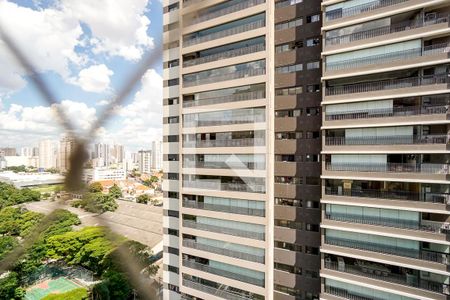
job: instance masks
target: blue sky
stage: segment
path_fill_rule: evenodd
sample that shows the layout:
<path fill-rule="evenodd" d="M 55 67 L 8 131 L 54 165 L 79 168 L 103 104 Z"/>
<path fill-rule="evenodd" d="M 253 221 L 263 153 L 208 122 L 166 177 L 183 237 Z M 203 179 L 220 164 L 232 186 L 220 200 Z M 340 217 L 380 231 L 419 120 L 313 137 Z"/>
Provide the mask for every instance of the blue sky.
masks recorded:
<path fill-rule="evenodd" d="M 154 48 L 155 43 L 161 41 L 162 31 L 162 6 L 159 0 L 150 1 L 146 0 L 58 0 L 50 1 L 28 0 L 0 0 L 0 24 L 26 54 L 55 93 L 58 100 L 75 126 L 81 130 L 86 130 L 136 67 L 142 57 Z M 36 91 L 24 71 L 15 61 L 4 45 L 0 42 L 0 126 L 0 147 L 7 146 L 19 147 L 36 145 L 39 140 L 48 138 L 58 140 L 62 132 L 56 121 L 54 113 L 55 108 L 49 107 Z M 162 63 L 160 61 L 149 69 L 133 92 L 121 106 L 116 108 L 114 119 L 98 131 L 97 141 L 125 144 L 129 149 L 148 148 L 152 140 L 161 138 L 162 108 Z"/>

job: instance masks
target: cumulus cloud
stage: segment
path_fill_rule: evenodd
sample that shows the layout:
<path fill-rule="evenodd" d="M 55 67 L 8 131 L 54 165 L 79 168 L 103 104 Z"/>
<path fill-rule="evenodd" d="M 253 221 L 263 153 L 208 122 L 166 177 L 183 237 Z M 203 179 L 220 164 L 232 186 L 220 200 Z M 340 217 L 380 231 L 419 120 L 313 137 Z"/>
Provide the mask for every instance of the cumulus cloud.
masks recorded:
<path fill-rule="evenodd" d="M 79 72 L 78 78 L 74 80 L 74 83 L 80 86 L 84 91 L 100 93 L 109 90 L 110 86 L 110 77 L 115 73 L 108 68 L 104 63 L 99 65 L 94 65 L 87 68 L 83 69 Z"/>
<path fill-rule="evenodd" d="M 95 53 L 105 53 L 109 55 L 120 56 L 128 60 L 136 60 L 140 59 L 146 49 L 153 47 L 153 39 L 147 35 L 147 30 L 150 24 L 150 20 L 144 15 L 149 0 L 121 0 L 117 1 L 103 0 L 92 1 L 90 0 L 63 0 L 61 3 L 63 9 L 67 14 L 72 16 L 89 26 L 92 34 L 91 44 Z"/>
<path fill-rule="evenodd" d="M 83 62 L 83 57 L 75 52 L 75 48 L 79 43 L 79 38 L 82 34 L 82 29 L 77 20 L 61 11 L 53 8 L 36 11 L 4 0 L 0 2 L 0 24 L 13 39 L 18 46 L 25 51 L 27 56 L 35 65 L 39 72 L 53 71 L 67 79 L 70 73 L 69 66 L 71 63 L 77 65 Z M 1 67 L 0 76 L 0 92 L 4 93 L 16 90 L 22 88 L 26 83 L 23 77 L 25 74 L 24 70 L 18 65 L 13 57 L 7 49 L 5 44 L 0 41 L 0 63 Z"/>

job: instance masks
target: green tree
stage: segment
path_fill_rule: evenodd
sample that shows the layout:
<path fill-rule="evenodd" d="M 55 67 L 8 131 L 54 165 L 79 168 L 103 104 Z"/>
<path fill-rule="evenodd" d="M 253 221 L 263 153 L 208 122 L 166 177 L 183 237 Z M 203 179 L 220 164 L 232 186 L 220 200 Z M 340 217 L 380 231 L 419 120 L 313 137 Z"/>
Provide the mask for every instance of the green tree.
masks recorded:
<path fill-rule="evenodd" d="M 11 236 L 4 236 L 0 237 L 0 259 L 1 259 L 15 247 L 18 243 L 16 238 Z"/>
<path fill-rule="evenodd" d="M 113 198 L 117 199 L 123 196 L 122 193 L 122 192 L 120 188 L 117 184 L 115 184 L 109 189 L 109 193 Z"/>
<path fill-rule="evenodd" d="M 94 182 L 90 184 L 88 188 L 88 192 L 93 193 L 98 193 L 103 191 L 103 187 L 101 183 L 99 182 Z"/>
<path fill-rule="evenodd" d="M 147 194 L 141 194 L 143 195 L 139 195 L 136 199 L 136 201 L 137 203 L 146 204 L 151 200 L 151 197 Z"/>
<path fill-rule="evenodd" d="M 18 274 L 14 272 L 10 272 L 7 276 L 0 278 L 0 300 L 22 299 L 18 297 L 17 298 L 17 294 L 20 294 L 20 284 L 18 276 Z"/>

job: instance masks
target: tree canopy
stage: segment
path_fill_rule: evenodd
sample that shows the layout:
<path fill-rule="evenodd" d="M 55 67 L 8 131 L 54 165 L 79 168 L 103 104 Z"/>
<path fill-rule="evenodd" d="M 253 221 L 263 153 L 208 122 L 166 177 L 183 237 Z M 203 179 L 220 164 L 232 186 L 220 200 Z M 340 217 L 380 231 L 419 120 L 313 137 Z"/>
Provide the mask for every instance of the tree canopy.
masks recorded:
<path fill-rule="evenodd" d="M 41 195 L 38 191 L 34 191 L 27 188 L 19 189 L 16 188 L 12 185 L 6 183 L 0 182 L 0 209 L 5 207 L 19 204 L 27 202 L 39 201 L 41 199 Z"/>

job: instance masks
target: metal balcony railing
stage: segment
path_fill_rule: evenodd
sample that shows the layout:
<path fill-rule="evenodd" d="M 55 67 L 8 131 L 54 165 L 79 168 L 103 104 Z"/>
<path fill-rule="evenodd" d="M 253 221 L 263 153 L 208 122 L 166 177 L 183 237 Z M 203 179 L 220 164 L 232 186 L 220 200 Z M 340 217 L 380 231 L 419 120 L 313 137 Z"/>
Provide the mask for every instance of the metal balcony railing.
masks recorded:
<path fill-rule="evenodd" d="M 254 262 L 263 263 L 265 262 L 265 256 L 260 256 L 253 254 L 245 253 L 240 251 L 232 250 L 220 247 L 216 247 L 199 243 L 192 240 L 183 240 L 183 246 L 195 249 L 204 251 L 218 254 L 226 256 L 245 260 Z"/>
<path fill-rule="evenodd" d="M 238 192 L 259 193 L 265 193 L 265 185 L 258 184 L 250 182 L 246 183 L 228 183 L 220 182 L 220 180 L 210 180 L 192 181 L 184 180 L 183 183 L 183 187 L 190 188 L 195 188 L 212 190 L 223 191 L 234 191 Z"/>
<path fill-rule="evenodd" d="M 216 75 L 212 75 L 208 77 L 201 79 L 190 81 L 189 81 L 185 79 L 183 81 L 183 86 L 186 87 L 190 87 L 199 85 L 204 84 L 214 83 L 224 81 L 238 79 L 255 76 L 264 75 L 266 72 L 265 68 L 251 69 L 250 68 L 246 70 L 242 70 L 231 73 Z"/>
<path fill-rule="evenodd" d="M 325 293 L 327 293 L 344 299 L 353 300 L 386 300 L 386 299 L 373 296 L 374 295 L 361 295 L 355 294 L 358 292 L 353 291 L 349 291 L 345 289 L 335 287 L 331 286 L 325 285 Z"/>
<path fill-rule="evenodd" d="M 265 215 L 265 210 L 263 209 L 251 208 L 231 206 L 212 204 L 202 202 L 188 201 L 183 201 L 183 207 L 208 210 L 238 214 L 246 215 L 259 216 L 264 217 Z"/>
<path fill-rule="evenodd" d="M 446 226 L 447 228 L 449 223 L 445 223 L 431 222 L 423 221 L 423 223 L 413 221 L 381 217 L 356 215 L 341 213 L 335 213 L 333 212 L 325 214 L 326 219 L 336 221 L 362 224 L 379 226 L 392 227 L 402 229 L 422 231 L 427 232 L 439 234 L 447 234 Z"/>
<path fill-rule="evenodd" d="M 233 279 L 259 286 L 264 287 L 265 283 L 264 279 L 260 279 L 232 272 L 207 265 L 196 262 L 190 260 L 184 259 L 182 262 L 183 266 L 190 268 L 217 275 L 224 277 Z"/>
<path fill-rule="evenodd" d="M 187 21 L 185 25 L 191 25 L 196 24 L 213 19 L 219 17 L 236 12 L 264 3 L 265 3 L 265 0 L 246 0 L 248 1 L 243 1 L 215 11 L 211 12 L 202 13 L 197 17 L 191 19 L 191 20 Z M 188 1 L 188 3 L 190 2 L 192 1 Z"/>
<path fill-rule="evenodd" d="M 186 67 L 193 66 L 205 63 L 212 62 L 224 59 L 250 54 L 266 50 L 264 44 L 257 44 L 227 51 L 197 58 L 183 61 L 183 66 Z"/>
<path fill-rule="evenodd" d="M 198 223 L 196 221 L 188 220 L 183 220 L 183 226 L 185 227 L 202 230 L 225 234 L 236 236 L 253 239 L 261 240 L 265 240 L 265 234 L 260 232 L 256 232 L 239 229 L 224 227 L 206 224 Z"/>
<path fill-rule="evenodd" d="M 183 42 L 183 46 L 186 47 L 213 40 L 233 35 L 257 29 L 265 26 L 265 20 L 256 20 L 258 21 L 251 22 L 247 24 L 240 25 L 229 29 L 227 29 L 213 33 L 198 37 L 192 38 L 186 38 Z"/>
<path fill-rule="evenodd" d="M 229 300 L 252 300 L 253 298 L 251 295 L 247 296 L 238 294 L 229 290 L 220 289 L 213 287 L 194 281 L 183 278 L 183 285 L 190 288 L 204 292 L 208 294 L 214 295 L 214 296 Z M 223 284 L 219 286 L 223 287 Z"/>
<path fill-rule="evenodd" d="M 227 162 L 213 161 L 186 161 L 186 159 L 183 163 L 183 168 L 198 168 L 221 169 L 240 169 L 261 170 L 265 170 L 265 163 L 246 162 L 242 161 L 231 161 Z"/>
<path fill-rule="evenodd" d="M 362 119 L 373 118 L 399 117 L 408 116 L 428 115 L 441 114 L 447 114 L 449 106 L 439 106 L 417 106 L 397 107 L 378 109 L 356 110 L 337 113 L 325 113 L 325 120 L 329 121 L 342 120 Z"/>
<path fill-rule="evenodd" d="M 409 279 L 407 274 L 402 275 L 400 274 L 393 273 L 387 268 L 383 268 L 377 269 L 374 266 L 374 270 L 368 268 L 364 268 L 364 266 L 356 266 L 347 264 L 339 266 L 337 262 L 333 262 L 325 261 L 325 268 L 332 270 L 351 274 L 374 279 L 388 282 L 412 287 L 434 292 L 439 293 L 449 294 L 449 286 L 446 284 L 417 278 Z"/>
<path fill-rule="evenodd" d="M 387 245 L 383 245 L 367 241 L 358 241 L 339 238 L 325 237 L 325 244 L 367 251 L 378 253 L 386 254 L 417 259 L 421 260 L 434 262 L 442 264 L 448 264 L 450 261 L 450 254 L 423 250 L 416 250 L 410 249 Z"/>
<path fill-rule="evenodd" d="M 218 117 L 210 117 L 205 120 L 198 119 L 198 116 L 188 117 L 186 114 L 183 123 L 184 127 L 193 127 L 214 126 L 240 124 L 244 124 L 261 123 L 265 122 L 265 115 L 264 109 L 251 111 L 253 110 L 242 111 L 242 113 L 238 115 L 237 113 L 233 115 L 227 115 L 222 118 Z"/>
<path fill-rule="evenodd" d="M 371 2 L 347 8 L 342 9 L 338 9 L 331 11 L 325 12 L 325 19 L 328 21 L 334 20 L 347 17 L 353 16 L 364 13 L 372 11 L 381 8 L 395 5 L 409 1 L 410 0 L 387 0 L 379 1 L 381 0 L 376 0 Z"/>
<path fill-rule="evenodd" d="M 325 162 L 325 169 L 329 171 L 342 171 L 359 172 L 363 172 L 400 173 L 412 173 L 435 174 L 450 174 L 450 164 L 419 163 L 351 163 L 337 163 Z"/>
<path fill-rule="evenodd" d="M 220 97 L 208 98 L 193 100 L 183 101 L 183 107 L 192 107 L 206 105 L 218 104 L 223 103 L 243 101 L 249 100 L 264 99 L 265 97 L 265 91 L 254 91 L 250 92 L 240 93 Z"/>
<path fill-rule="evenodd" d="M 339 86 L 326 87 L 325 91 L 327 96 L 332 96 L 349 94 L 360 93 L 364 93 L 388 90 L 399 89 L 442 84 L 446 84 L 450 83 L 450 77 L 446 74 L 439 74 L 441 75 L 436 75 L 417 77 L 413 77 L 398 79 L 383 80 L 374 82 L 370 82 L 351 84 Z"/>
<path fill-rule="evenodd" d="M 403 191 L 399 190 L 391 191 L 374 190 L 366 189 L 355 189 L 345 190 L 338 187 L 325 187 L 325 195 L 341 196 L 348 197 L 377 198 L 375 199 L 396 200 L 419 201 L 425 202 L 444 204 L 450 204 L 450 194 L 446 193 L 422 193 L 407 191 Z"/>
<path fill-rule="evenodd" d="M 372 29 L 334 37 L 325 38 L 325 45 L 329 46 L 334 45 L 338 45 L 350 43 L 356 41 L 373 38 L 373 37 L 384 36 L 395 33 L 407 31 L 443 23 L 449 23 L 449 15 L 436 15 L 436 17 L 428 17 L 427 20 L 419 19 L 421 20 L 410 20 L 395 24 Z"/>
<path fill-rule="evenodd" d="M 448 144 L 448 139 L 447 135 L 441 134 L 436 134 L 434 135 L 424 135 L 420 136 L 414 135 L 407 135 L 385 136 L 371 136 L 349 137 L 325 137 L 325 144 L 331 146 L 337 146 L 360 145 L 401 145 L 424 144 Z"/>
<path fill-rule="evenodd" d="M 265 138 L 246 138 L 242 139 L 238 139 L 216 140 L 210 140 L 188 141 L 183 141 L 183 147 L 190 148 L 195 148 L 218 147 L 242 147 L 265 146 Z"/>
<path fill-rule="evenodd" d="M 326 63 L 326 71 L 333 71 L 357 68 L 367 66 L 393 62 L 396 61 L 401 61 L 410 59 L 414 58 L 437 55 L 450 52 L 450 44 L 446 43 L 439 44 L 433 45 L 417 48 L 376 55 L 369 56 L 360 58 Z"/>

